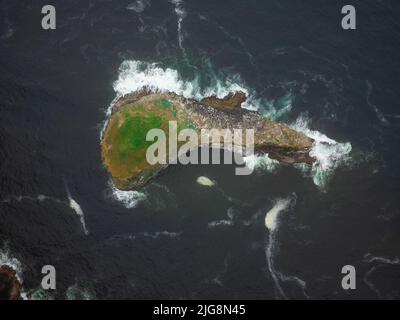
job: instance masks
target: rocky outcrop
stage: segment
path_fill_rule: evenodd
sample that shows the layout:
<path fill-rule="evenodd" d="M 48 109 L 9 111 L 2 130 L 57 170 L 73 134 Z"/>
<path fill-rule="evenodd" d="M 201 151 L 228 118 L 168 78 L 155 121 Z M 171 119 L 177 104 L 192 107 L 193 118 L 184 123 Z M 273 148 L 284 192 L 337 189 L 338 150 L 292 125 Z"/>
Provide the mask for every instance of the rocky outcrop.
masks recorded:
<path fill-rule="evenodd" d="M 21 300 L 21 285 L 16 276 L 16 272 L 10 267 L 6 265 L 0 267 L 0 300 Z"/>
<path fill-rule="evenodd" d="M 245 102 L 247 98 L 245 93 L 240 91 L 236 92 L 230 93 L 228 95 L 221 99 L 216 97 L 215 95 L 213 96 L 208 97 L 201 100 L 200 101 L 201 104 L 207 105 L 215 107 L 237 108 L 240 108 L 243 102 Z"/>
<path fill-rule="evenodd" d="M 119 189 L 126 190 L 138 189 L 159 174 L 168 164 L 162 164 L 150 165 L 146 160 L 146 149 L 155 142 L 146 141 L 146 133 L 153 128 L 159 128 L 168 133 L 168 121 L 177 121 L 178 130 L 192 128 L 200 134 L 201 129 L 254 129 L 254 149 L 256 153 L 268 153 L 269 157 L 288 164 L 301 163 L 313 164 L 314 160 L 309 154 L 313 144 L 313 140 L 302 133 L 294 130 L 283 124 L 275 122 L 256 112 L 241 108 L 240 107 L 247 97 L 241 92 L 232 93 L 221 99 L 214 96 L 197 101 L 171 93 L 152 92 L 145 89 L 124 96 L 116 101 L 101 142 L 102 159 L 115 184 Z"/>

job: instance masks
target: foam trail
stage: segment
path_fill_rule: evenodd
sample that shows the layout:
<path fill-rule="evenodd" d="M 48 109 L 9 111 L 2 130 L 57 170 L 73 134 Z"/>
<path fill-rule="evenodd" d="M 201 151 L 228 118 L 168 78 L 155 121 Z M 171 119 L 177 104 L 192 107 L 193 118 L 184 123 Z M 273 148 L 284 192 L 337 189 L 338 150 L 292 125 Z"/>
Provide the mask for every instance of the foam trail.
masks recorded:
<path fill-rule="evenodd" d="M 52 201 L 58 203 L 63 203 L 62 201 L 58 199 L 53 197 L 40 194 L 36 197 L 20 195 L 19 196 L 11 195 L 3 199 L 2 202 L 6 203 L 10 203 L 13 200 L 19 202 L 26 200 L 31 201 L 37 201 L 41 202 L 48 201 Z"/>
<path fill-rule="evenodd" d="M 65 181 L 65 186 L 68 199 L 70 208 L 74 210 L 79 217 L 85 235 L 88 235 L 89 233 L 89 232 L 86 226 L 85 219 L 83 211 L 80 206 L 72 197 L 67 184 Z"/>
<path fill-rule="evenodd" d="M 371 83 L 367 80 L 366 79 L 367 91 L 367 95 L 366 100 L 368 105 L 372 108 L 376 115 L 379 121 L 384 125 L 388 125 L 390 124 L 389 122 L 384 115 L 378 108 L 375 104 L 371 103 L 370 98 L 372 93 L 373 87 Z"/>
<path fill-rule="evenodd" d="M 180 238 L 181 232 L 171 232 L 167 231 L 163 230 L 165 231 L 159 231 L 151 233 L 152 232 L 140 232 L 128 234 L 116 235 L 112 236 L 109 240 L 135 240 L 139 238 L 150 238 L 155 240 L 161 238 L 161 237 L 165 238 L 176 239 Z"/>
<path fill-rule="evenodd" d="M 291 198 L 287 198 L 285 199 L 278 199 L 276 200 L 274 205 L 267 213 L 265 217 L 265 225 L 267 228 L 271 233 L 275 231 L 277 229 L 278 225 L 278 220 L 279 214 L 283 211 L 288 208 L 288 207 L 291 202 Z"/>
<path fill-rule="evenodd" d="M 289 299 L 282 287 L 280 282 L 285 282 L 289 281 L 296 282 L 300 287 L 305 297 L 308 298 L 308 296 L 305 291 L 306 287 L 306 282 L 295 276 L 287 276 L 276 270 L 274 262 L 275 254 L 278 246 L 277 239 L 277 234 L 279 230 L 280 216 L 283 212 L 288 210 L 292 206 L 294 205 L 296 200 L 295 196 L 276 199 L 273 206 L 267 213 L 265 217 L 265 225 L 269 232 L 268 241 L 266 245 L 266 257 L 268 268 L 270 272 L 272 278 L 275 284 L 277 292 L 280 298 Z"/>
<path fill-rule="evenodd" d="M 249 52 L 248 48 L 244 42 L 241 37 L 233 35 L 230 33 L 222 26 L 216 22 L 202 15 L 198 15 L 201 21 L 202 20 L 208 22 L 206 23 L 211 23 L 215 25 L 223 34 L 232 40 L 237 42 L 242 48 L 242 49 L 246 54 L 248 57 L 250 64 L 256 69 L 256 65 L 254 56 Z"/>
<path fill-rule="evenodd" d="M 211 281 L 216 284 L 222 287 L 223 286 L 223 282 L 222 279 L 225 273 L 227 272 L 228 268 L 228 262 L 230 258 L 230 254 L 229 254 L 225 257 L 223 265 L 223 270 L 220 271 Z"/>
<path fill-rule="evenodd" d="M 370 254 L 366 254 L 364 257 L 364 261 L 368 262 L 369 263 L 377 262 L 378 263 L 394 265 L 399 265 L 400 263 L 400 259 L 397 257 L 396 257 L 392 259 L 384 257 L 374 256 L 373 256 Z"/>
<path fill-rule="evenodd" d="M 225 219 L 212 221 L 208 223 L 208 227 L 211 228 L 223 226 L 232 226 L 234 225 L 234 221 L 233 221 L 235 214 L 234 209 L 231 207 L 229 207 L 227 213 L 227 218 L 229 219 Z"/>
<path fill-rule="evenodd" d="M 37 201 L 41 202 L 48 201 L 52 201 L 59 204 L 67 205 L 76 212 L 80 219 L 85 235 L 86 235 L 90 234 L 86 227 L 84 216 L 84 214 L 79 204 L 72 198 L 68 188 L 66 184 L 66 190 L 68 198 L 68 202 L 62 201 L 54 197 L 49 196 L 41 194 L 36 197 L 19 195 L 20 196 L 11 195 L 2 200 L 3 203 L 10 203 L 12 200 L 20 202 L 25 200 L 32 201 Z"/>
<path fill-rule="evenodd" d="M 134 2 L 129 4 L 126 8 L 128 10 L 132 10 L 139 14 L 143 12 L 146 8 L 146 7 L 150 5 L 151 4 L 147 1 L 143 0 L 137 0 Z"/>
<path fill-rule="evenodd" d="M 177 20 L 177 25 L 178 43 L 180 48 L 186 57 L 186 53 L 184 48 L 183 45 L 184 36 L 182 30 L 182 25 L 183 21 L 186 16 L 186 12 L 183 7 L 183 1 L 181 0 L 171 0 L 171 3 L 174 4 L 175 8 L 175 12 L 177 16 L 178 22 Z"/>
<path fill-rule="evenodd" d="M 392 259 L 384 257 L 374 256 L 369 253 L 364 255 L 364 262 L 369 263 L 376 263 L 378 264 L 374 266 L 364 275 L 363 280 L 366 285 L 380 298 L 378 299 L 382 299 L 384 298 L 382 294 L 375 286 L 369 278 L 371 277 L 373 273 L 382 268 L 386 265 L 400 265 L 400 258 L 396 257 Z"/>
<path fill-rule="evenodd" d="M 276 287 L 277 291 L 282 298 L 287 299 L 287 297 L 283 289 L 280 284 L 280 280 L 278 275 L 275 269 L 274 261 L 274 257 L 276 248 L 276 233 L 279 222 L 278 220 L 279 216 L 282 212 L 288 208 L 291 202 L 291 198 L 284 199 L 279 199 L 275 200 L 275 204 L 267 213 L 265 217 L 265 226 L 269 231 L 269 235 L 268 242 L 266 246 L 266 256 L 268 268 Z"/>

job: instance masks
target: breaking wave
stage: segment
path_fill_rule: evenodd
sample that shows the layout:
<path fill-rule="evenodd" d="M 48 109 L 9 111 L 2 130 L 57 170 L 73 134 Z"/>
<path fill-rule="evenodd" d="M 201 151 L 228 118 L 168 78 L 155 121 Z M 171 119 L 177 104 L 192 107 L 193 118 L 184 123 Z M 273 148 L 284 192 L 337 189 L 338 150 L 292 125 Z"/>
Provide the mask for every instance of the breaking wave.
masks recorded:
<path fill-rule="evenodd" d="M 243 157 L 246 166 L 252 170 L 259 170 L 271 172 L 275 172 L 276 170 L 279 166 L 279 161 L 272 159 L 268 157 L 268 153 L 263 155 L 252 155 Z"/>
<path fill-rule="evenodd" d="M 143 201 L 147 198 L 145 193 L 137 191 L 125 191 L 117 189 L 111 180 L 109 183 L 110 191 L 111 191 L 110 196 L 115 200 L 121 203 L 127 208 L 131 209 L 137 207 L 139 203 Z"/>
<path fill-rule="evenodd" d="M 22 269 L 22 264 L 17 258 L 13 257 L 7 244 L 4 244 L 0 249 L 0 266 L 6 265 L 7 266 L 11 268 L 16 272 L 16 276 L 19 282 L 22 283 L 23 281 L 22 275 L 23 267 Z"/>
<path fill-rule="evenodd" d="M 309 126 L 310 119 L 301 115 L 291 127 L 296 130 L 302 132 L 315 141 L 312 149 L 310 155 L 316 159 L 316 160 L 311 169 L 311 173 L 315 184 L 323 189 L 327 185 L 335 170 L 341 163 L 345 162 L 349 159 L 349 155 L 352 149 L 352 145 L 348 142 L 341 143 L 336 141 L 317 131 L 311 130 Z M 303 170 L 308 168 L 306 167 L 302 167 Z"/>
<path fill-rule="evenodd" d="M 200 83 L 200 77 L 196 76 L 191 80 L 183 80 L 177 70 L 169 68 L 164 68 L 159 64 L 155 63 L 151 63 L 133 60 L 129 60 L 122 63 L 119 70 L 119 76 L 113 87 L 118 97 L 140 89 L 144 87 L 148 87 L 154 90 L 174 92 L 187 98 L 191 98 L 200 99 L 212 95 L 222 98 L 230 92 L 240 90 L 249 95 L 250 91 L 243 85 L 237 75 L 232 77 L 228 77 L 222 80 L 216 79 L 211 86 L 201 88 Z"/>

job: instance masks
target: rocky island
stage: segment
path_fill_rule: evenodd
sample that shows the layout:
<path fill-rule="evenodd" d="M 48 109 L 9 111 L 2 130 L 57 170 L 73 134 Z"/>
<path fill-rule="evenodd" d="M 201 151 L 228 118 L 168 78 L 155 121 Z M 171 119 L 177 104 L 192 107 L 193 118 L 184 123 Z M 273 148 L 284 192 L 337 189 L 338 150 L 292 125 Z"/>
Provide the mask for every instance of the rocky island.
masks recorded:
<path fill-rule="evenodd" d="M 232 92 L 222 99 L 213 96 L 200 100 L 188 99 L 171 92 L 155 92 L 148 89 L 144 89 L 126 95 L 115 101 L 112 112 L 102 136 L 101 144 L 102 160 L 112 179 L 117 188 L 123 190 L 136 190 L 141 188 L 169 165 L 163 164 L 150 165 L 146 159 L 146 150 L 154 142 L 146 141 L 146 133 L 153 128 L 159 128 L 168 133 L 169 121 L 175 121 L 179 130 L 187 128 L 193 129 L 199 132 L 203 129 L 254 129 L 254 152 L 259 153 L 267 153 L 269 157 L 288 164 L 301 163 L 313 164 L 314 160 L 309 154 L 314 141 L 303 133 L 295 131 L 284 124 L 275 122 L 263 116 L 257 112 L 241 108 L 241 104 L 246 100 L 246 95 L 242 92 Z"/>
<path fill-rule="evenodd" d="M 0 300 L 21 300 L 21 285 L 16 276 L 16 272 L 10 267 L 6 265 L 2 265 L 4 266 L 0 266 Z"/>

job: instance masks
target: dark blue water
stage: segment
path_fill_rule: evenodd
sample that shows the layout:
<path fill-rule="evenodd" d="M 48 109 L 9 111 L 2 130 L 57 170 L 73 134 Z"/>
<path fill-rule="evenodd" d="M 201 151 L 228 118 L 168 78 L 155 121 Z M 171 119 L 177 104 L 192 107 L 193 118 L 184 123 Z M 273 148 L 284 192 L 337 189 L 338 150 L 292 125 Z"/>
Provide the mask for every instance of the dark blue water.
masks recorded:
<path fill-rule="evenodd" d="M 344 31 L 340 24 L 343 1 L 234 1 L 154 0 L 52 1 L 57 11 L 57 30 L 41 30 L 41 9 L 48 1 L 2 0 L 0 7 L 0 261 L 16 264 L 14 258 L 19 261 L 24 290 L 30 298 L 134 298 L 317 299 L 400 299 L 400 214 L 398 200 L 400 193 L 399 146 L 400 118 L 399 103 L 400 63 L 397 55 L 400 44 L 400 5 L 395 1 L 352 1 L 357 10 L 357 30 Z M 121 75 L 120 66 L 125 61 L 157 63 L 160 68 L 176 70 L 180 81 L 190 83 L 197 77 L 199 90 L 236 81 L 250 90 L 259 111 L 289 124 L 306 117 L 309 127 L 339 142 L 351 144 L 351 153 L 331 171 L 324 187 L 316 185 L 311 174 L 292 167 L 279 166 L 274 170 L 258 170 L 250 176 L 237 177 L 232 166 L 175 166 L 144 190 L 146 198 L 130 209 L 112 196 L 109 176 L 101 162 L 99 140 L 100 132 L 106 118 L 105 111 L 116 96 L 113 84 Z M 44 264 L 55 265 L 57 272 L 57 290 L 46 294 L 40 293 L 41 269 Z M 354 264 L 357 272 L 357 290 L 344 291 L 341 286 L 341 267 Z M 291 203 L 280 213 L 276 230 L 267 229 L 263 218 L 278 202 L 285 198 Z M 67 190 L 83 212 L 87 236 L 77 212 L 70 204 Z M 218 183 L 210 188 L 195 183 L 198 176 L 206 176 Z"/>

